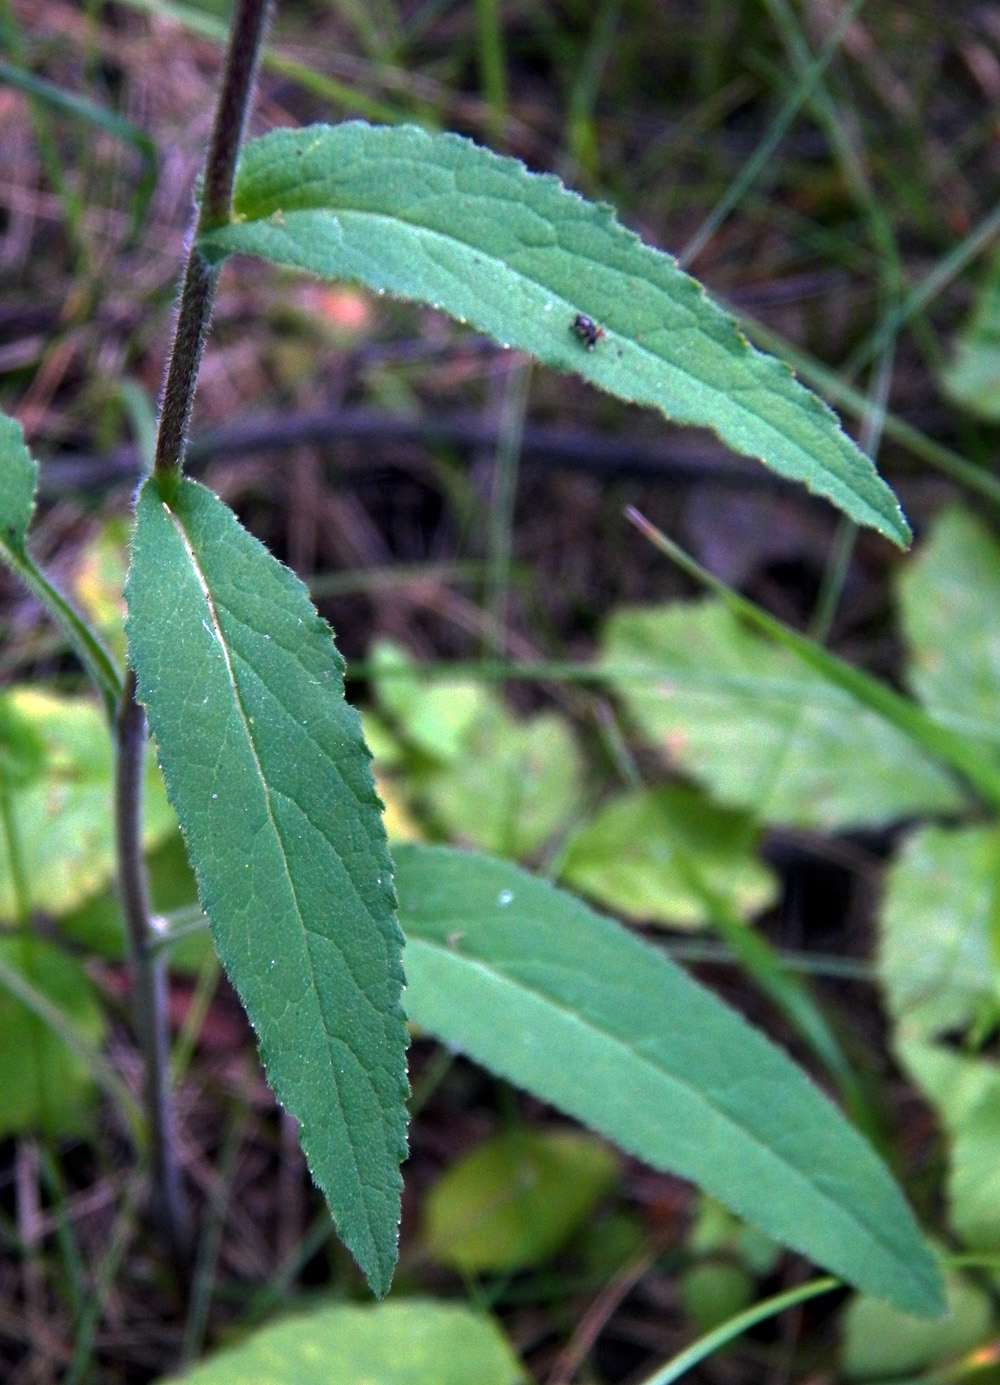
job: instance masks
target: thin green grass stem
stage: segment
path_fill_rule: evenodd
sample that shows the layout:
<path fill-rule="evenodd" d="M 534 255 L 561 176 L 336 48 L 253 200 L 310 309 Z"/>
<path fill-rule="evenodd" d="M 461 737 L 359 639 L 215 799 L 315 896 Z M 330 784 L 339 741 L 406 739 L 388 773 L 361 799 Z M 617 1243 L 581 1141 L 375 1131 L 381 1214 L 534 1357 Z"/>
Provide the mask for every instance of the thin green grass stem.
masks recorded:
<path fill-rule="evenodd" d="M 505 46 L 498 0 L 475 0 L 476 35 L 480 84 L 487 109 L 487 131 L 491 140 L 498 142 L 503 139 L 507 113 L 507 83 Z"/>
<path fill-rule="evenodd" d="M 846 374 L 854 374 L 872 361 L 912 319 L 918 315 L 984 251 L 989 248 L 1000 234 L 1000 202 L 996 207 L 953 248 L 903 299 L 885 318 L 882 323 L 848 356 L 843 368 Z"/>
<path fill-rule="evenodd" d="M 97 692 L 108 720 L 113 723 L 122 690 L 122 678 L 112 659 L 99 638 L 37 567 L 28 555 L 3 546 L 0 553 L 13 572 L 35 597 L 65 638 L 76 655 Z"/>
<path fill-rule="evenodd" d="M 135 1232 L 135 1218 L 142 1180 L 137 1176 L 128 1183 L 122 1203 L 97 1274 L 93 1290 L 85 1304 L 76 1325 L 74 1353 L 61 1385 L 81 1385 L 91 1374 L 93 1344 L 111 1288 L 130 1240 Z"/>
<path fill-rule="evenodd" d="M 697 1365 L 757 1324 L 790 1308 L 841 1287 L 841 1281 L 831 1277 L 822 1277 L 763 1301 L 735 1316 L 698 1340 L 645 1380 L 641 1385 L 670 1385 Z"/>
<path fill-rule="evenodd" d="M 933 440 L 887 410 L 882 423 L 885 436 L 957 483 L 989 500 L 993 504 L 1000 505 L 1000 479 L 951 449 Z M 805 382 L 822 393 L 834 404 L 857 417 L 866 418 L 872 406 L 866 395 L 844 380 L 833 370 L 819 362 L 761 323 L 744 316 L 740 322 L 750 338 L 761 347 L 783 358 Z"/>
<path fill-rule="evenodd" d="M 597 157 L 597 145 L 593 122 L 593 114 L 606 66 L 613 53 L 615 38 L 622 12 L 622 0 L 602 0 L 595 16 L 584 54 L 571 87 L 567 105 L 566 126 L 566 141 L 570 164 L 564 173 L 568 182 L 571 171 L 582 168 L 593 174 Z"/>
<path fill-rule="evenodd" d="M 842 515 L 838 521 L 830 558 L 824 570 L 823 579 L 809 626 L 809 636 L 821 644 L 827 643 L 848 574 L 858 535 L 858 525 Z M 870 407 L 863 417 L 859 446 L 875 463 L 878 459 L 893 371 L 895 337 L 889 341 L 876 370 L 869 395 Z"/>
<path fill-rule="evenodd" d="M 67 1211 L 67 1193 L 59 1162 L 47 1142 L 40 1142 L 38 1148 L 41 1175 L 49 1194 L 49 1204 L 55 1227 L 55 1234 L 64 1270 L 69 1306 L 75 1322 L 80 1319 L 86 1299 L 86 1276 L 84 1263 L 71 1218 Z"/>
<path fill-rule="evenodd" d="M 817 56 L 809 62 L 796 85 L 786 98 L 759 145 L 717 203 L 683 248 L 677 258 L 680 266 L 687 269 L 771 161 L 775 151 L 801 109 L 813 92 L 838 49 L 848 27 L 862 7 L 866 0 L 849 0 Z"/>
<path fill-rule="evenodd" d="M 231 1198 L 247 1109 L 240 1106 L 231 1116 L 225 1136 L 206 1216 L 203 1220 L 192 1270 L 188 1308 L 180 1357 L 181 1367 L 189 1365 L 202 1351 L 214 1289 L 217 1263 L 226 1213 Z"/>
<path fill-rule="evenodd" d="M 492 491 L 487 522 L 486 606 L 488 615 L 487 652 L 502 658 L 506 643 L 513 529 L 520 455 L 532 375 L 532 363 L 525 361 L 514 365 L 507 379 L 499 421 Z"/>

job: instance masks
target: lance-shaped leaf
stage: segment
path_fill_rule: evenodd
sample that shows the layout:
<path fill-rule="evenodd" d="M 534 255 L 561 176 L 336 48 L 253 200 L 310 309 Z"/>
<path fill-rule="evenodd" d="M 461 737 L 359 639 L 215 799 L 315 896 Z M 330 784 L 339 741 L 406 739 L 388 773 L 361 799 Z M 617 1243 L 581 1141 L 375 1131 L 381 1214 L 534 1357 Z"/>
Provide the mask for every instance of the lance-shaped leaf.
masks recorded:
<path fill-rule="evenodd" d="M 131 568 L 127 586 L 129 648 L 171 800 L 181 823 L 219 953 L 257 1032 L 267 1075 L 280 1100 L 297 1117 L 302 1145 L 314 1177 L 328 1198 L 338 1230 L 377 1293 L 386 1292 L 395 1258 L 399 1207 L 399 1162 L 405 1151 L 405 1028 L 399 1003 L 402 974 L 390 861 L 359 717 L 343 698 L 342 662 L 302 583 L 243 529 L 226 505 L 204 488 L 184 480 L 168 509 L 151 480 L 140 490 Z"/>
<path fill-rule="evenodd" d="M 405 845 L 395 852 L 400 918 L 407 936 L 407 1009 L 411 1019 L 435 1036 L 591 1126 L 651 1164 L 691 1179 L 775 1239 L 794 1247 L 858 1287 L 907 1311 L 930 1316 L 944 1308 L 940 1274 L 897 1187 L 873 1151 L 802 1072 L 765 1038 L 656 950 L 562 891 L 505 862 L 453 850 Z"/>
<path fill-rule="evenodd" d="M 501 157 L 458 136 L 357 123 L 278 130 L 246 145 L 233 191 L 234 222 L 201 238 L 201 249 L 212 257 L 240 250 L 326 277 L 348 279 L 427 303 L 560 370 L 574 371 L 622 399 L 655 407 L 674 421 L 711 427 L 735 451 L 759 458 L 780 473 L 827 497 L 853 518 L 905 546 L 911 535 L 894 496 L 821 400 L 800 385 L 785 365 L 752 349 L 735 324 L 669 256 L 650 248 L 618 223 L 610 207 L 588 203 L 548 175 L 530 175 L 517 160 Z"/>

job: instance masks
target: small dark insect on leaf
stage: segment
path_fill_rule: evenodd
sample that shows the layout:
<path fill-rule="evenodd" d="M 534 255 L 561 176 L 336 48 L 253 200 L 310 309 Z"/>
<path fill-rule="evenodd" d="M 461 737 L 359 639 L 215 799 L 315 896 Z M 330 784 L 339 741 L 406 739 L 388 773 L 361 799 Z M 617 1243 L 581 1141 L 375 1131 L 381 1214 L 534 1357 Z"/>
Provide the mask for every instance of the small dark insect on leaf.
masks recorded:
<path fill-rule="evenodd" d="M 578 312 L 574 318 L 571 329 L 585 347 L 589 350 L 593 350 L 599 340 L 605 336 L 604 329 L 596 325 L 590 317 Z"/>

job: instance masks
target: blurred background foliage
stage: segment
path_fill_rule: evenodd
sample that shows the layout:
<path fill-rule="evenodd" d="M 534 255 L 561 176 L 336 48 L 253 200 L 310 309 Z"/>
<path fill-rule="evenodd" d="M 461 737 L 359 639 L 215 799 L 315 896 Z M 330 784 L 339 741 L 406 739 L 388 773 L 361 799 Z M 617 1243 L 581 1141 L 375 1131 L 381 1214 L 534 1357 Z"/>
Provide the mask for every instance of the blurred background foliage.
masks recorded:
<path fill-rule="evenodd" d="M 808 1065 L 876 1143 L 943 1247 L 1000 1254 L 1000 828 L 941 765 L 697 591 L 622 521 L 633 504 L 717 574 L 783 619 L 902 689 L 996 760 L 1000 672 L 1000 557 L 994 525 L 1000 382 L 1000 11 L 986 3 L 803 0 L 282 0 L 263 67 L 252 130 L 319 120 L 411 121 L 467 134 L 618 207 L 622 220 L 681 260 L 765 344 L 829 397 L 898 492 L 919 539 L 907 557 L 719 444 L 547 372 L 427 310 L 235 261 L 225 266 L 195 414 L 190 465 L 310 586 L 350 665 L 394 840 L 451 841 L 516 859 L 581 893 L 683 958 Z M 804 1277 L 804 1266 L 674 1179 L 650 1171 L 415 1033 L 412 1132 L 396 1302 L 371 1310 L 306 1175 L 290 1124 L 263 1084 L 250 1032 L 210 953 L 179 836 L 151 757 L 145 826 L 154 903 L 170 923 L 174 1086 L 185 1172 L 200 1218 L 198 1269 L 181 1296 L 152 1252 L 130 1140 L 141 1076 L 130 1030 L 110 831 L 110 747 L 77 668 L 33 602 L 0 572 L 0 1377 L 13 1382 L 153 1381 L 237 1337 L 247 1340 L 191 1380 L 312 1379 L 317 1350 L 372 1382 L 638 1382 L 697 1333 Z M 0 0 L 0 405 L 17 416 L 43 466 L 33 551 L 120 654 L 129 495 L 150 453 L 156 401 L 225 31 L 226 0 Z M 949 1320 L 919 1328 L 873 1301 L 826 1297 L 763 1325 L 697 1369 L 710 1382 L 990 1378 L 998 1353 L 995 1274 L 954 1269 Z M 246 1335 L 290 1308 L 307 1317 Z"/>

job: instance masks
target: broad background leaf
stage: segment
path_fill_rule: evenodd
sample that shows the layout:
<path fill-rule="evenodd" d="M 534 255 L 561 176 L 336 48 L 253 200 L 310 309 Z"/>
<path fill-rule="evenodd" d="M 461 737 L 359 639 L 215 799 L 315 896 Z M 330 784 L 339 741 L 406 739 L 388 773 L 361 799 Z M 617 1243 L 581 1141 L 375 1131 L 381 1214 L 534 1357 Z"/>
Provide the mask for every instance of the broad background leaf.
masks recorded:
<path fill-rule="evenodd" d="M 114 874 L 114 827 L 111 811 L 112 798 L 113 754 L 106 722 L 93 699 L 61 697 L 31 686 L 8 689 L 2 699 L 19 718 L 31 726 L 43 751 L 36 776 L 11 788 L 11 799 L 32 907 L 54 916 L 62 915 L 105 888 Z M 145 773 L 143 840 L 151 848 L 177 828 L 151 751 Z M 9 860 L 0 840 L 0 921 L 14 921 L 16 912 Z"/>
<path fill-rule="evenodd" d="M 736 913 L 758 912 L 774 901 L 778 890 L 777 878 L 752 856 L 756 833 L 748 816 L 717 805 L 694 788 L 670 783 L 651 790 L 638 791 L 608 800 L 570 839 L 561 858 L 560 881 L 604 906 L 633 917 L 679 927 L 703 926 L 712 920 L 707 895 L 722 897 Z"/>
<path fill-rule="evenodd" d="M 948 1217 L 953 1230 L 971 1248 L 992 1251 L 1000 1250 L 1000 1166 L 995 1155 L 1000 1141 L 1000 1070 L 994 1060 L 963 1054 L 946 1045 L 918 1040 L 903 1040 L 896 1045 L 897 1054 L 907 1072 L 937 1110 L 949 1138 L 949 1164 L 947 1182 Z"/>
<path fill-rule="evenodd" d="M 822 401 L 800 386 L 786 366 L 753 350 L 734 324 L 668 256 L 645 245 L 617 222 L 610 207 L 586 202 L 548 175 L 530 175 L 521 164 L 453 135 L 352 123 L 273 131 L 245 146 L 236 176 L 233 223 L 202 238 L 202 251 L 213 256 L 241 250 L 326 277 L 352 280 L 433 305 L 558 369 L 573 371 L 623 399 L 655 407 L 678 422 L 712 427 L 729 446 L 828 497 L 851 517 L 905 546 L 910 534 L 895 498 Z M 601 324 L 607 335 L 589 352 L 571 330 L 579 311 Z"/>
<path fill-rule="evenodd" d="M 127 596 L 129 648 L 170 795 L 182 827 L 221 959 L 257 1031 L 265 1068 L 278 1097 L 299 1120 L 300 1139 L 314 1177 L 329 1201 L 339 1232 L 378 1294 L 387 1291 L 395 1259 L 400 1196 L 399 1162 L 405 1151 L 405 1028 L 399 1003 L 402 974 L 390 863 L 369 761 L 357 715 L 343 699 L 342 662 L 303 585 L 240 526 L 231 511 L 205 488 L 184 480 L 168 510 L 151 481 L 141 489 Z"/>
<path fill-rule="evenodd" d="M 904 632 L 909 650 L 907 682 L 936 719 L 985 742 L 982 753 L 1000 761 L 1000 732 L 997 728 L 997 708 L 1000 703 L 1000 547 L 988 529 L 965 510 L 955 507 L 939 516 L 913 559 L 905 565 L 897 584 Z"/>
<path fill-rule="evenodd" d="M 466 1274 L 511 1272 L 544 1262 L 591 1216 L 595 1206 L 617 1182 L 618 1160 L 602 1141 L 582 1132 L 510 1129 L 487 1141 L 451 1166 L 428 1193 L 423 1208 L 423 1239 L 430 1256 Z"/>
<path fill-rule="evenodd" d="M 879 968 L 889 1007 L 901 1038 L 924 1038 L 969 1027 L 1000 1016 L 1000 973 L 991 947 L 989 922 L 1000 866 L 1000 831 L 996 826 L 956 828 L 924 827 L 909 837 L 887 873 L 880 929 Z"/>
<path fill-rule="evenodd" d="M 184 1385 L 329 1385 L 442 1385 L 520 1385 L 527 1376 L 493 1319 L 466 1307 L 423 1300 L 402 1301 L 373 1306 L 327 1305 L 260 1330 L 239 1346 L 219 1353 L 183 1376 Z"/>
<path fill-rule="evenodd" d="M 30 1132 L 59 1137 L 89 1133 L 97 1088 L 87 1064 L 29 1010 L 19 998 L 0 985 L 0 1091 L 4 1092 L 0 1109 L 0 1137 Z M 59 1009 L 85 1042 L 94 1048 L 102 1042 L 107 1025 L 95 989 L 79 962 L 43 939 L 24 935 L 0 936 L 0 956 L 6 966 L 18 972 Z"/>
<path fill-rule="evenodd" d="M 980 417 L 994 422 L 1000 419 L 1000 253 L 996 253 L 977 297 L 972 314 L 956 337 L 954 358 L 941 373 L 941 381 L 947 394 L 957 403 Z"/>
<path fill-rule="evenodd" d="M 914 813 L 955 810 L 962 802 L 951 778 L 917 749 L 912 740 L 787 652 L 748 629 L 718 601 L 709 599 L 644 608 L 622 608 L 609 619 L 601 644 L 601 665 L 638 728 L 679 766 L 708 785 L 722 802 L 751 810 L 763 820 L 825 828 L 884 822 Z M 614 674 L 624 666 L 632 675 Z"/>
<path fill-rule="evenodd" d="M 383 641 L 373 649 L 373 663 L 383 671 L 374 678 L 378 701 L 405 745 L 397 748 L 396 764 L 409 760 L 407 780 L 413 785 L 413 799 L 439 834 L 502 856 L 521 857 L 536 851 L 573 818 L 582 793 L 582 764 L 577 744 L 564 718 L 551 711 L 526 719 L 515 717 L 495 690 L 461 680 L 431 685 L 420 678 L 410 657 L 397 647 Z"/>
<path fill-rule="evenodd" d="M 844 1314 L 841 1365 L 844 1375 L 851 1379 L 897 1380 L 920 1372 L 942 1360 L 970 1350 L 984 1341 L 991 1328 L 994 1316 L 989 1296 L 984 1290 L 963 1276 L 951 1272 L 946 1279 L 948 1314 L 944 1319 L 933 1322 L 917 1319 L 876 1300 L 860 1296 L 851 1301 Z"/>
<path fill-rule="evenodd" d="M 572 897 L 506 863 L 449 849 L 403 845 L 395 853 L 401 920 L 408 938 L 406 1007 L 412 1020 L 438 1038 L 600 1131 L 653 1165 L 692 1179 L 775 1238 L 802 1251 L 856 1285 L 907 1310 L 933 1314 L 943 1306 L 938 1269 L 897 1188 L 868 1145 L 794 1065 L 768 1041 L 658 952 Z"/>

